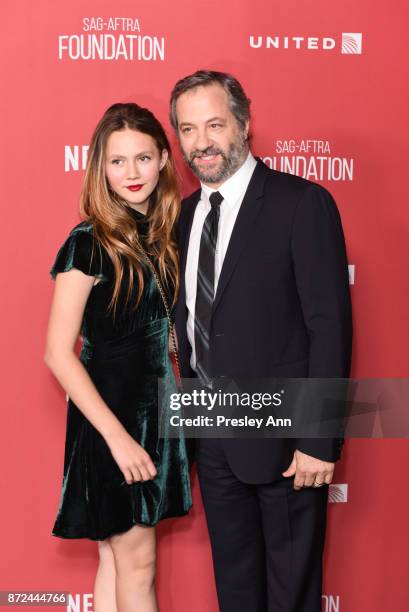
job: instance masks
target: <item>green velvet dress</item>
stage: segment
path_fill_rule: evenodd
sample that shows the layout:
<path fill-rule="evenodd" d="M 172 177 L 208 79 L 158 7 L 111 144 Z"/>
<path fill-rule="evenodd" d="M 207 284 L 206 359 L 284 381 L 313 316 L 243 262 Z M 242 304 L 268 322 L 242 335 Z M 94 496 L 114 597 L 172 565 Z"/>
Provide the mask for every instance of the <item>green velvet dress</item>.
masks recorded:
<path fill-rule="evenodd" d="M 93 540 L 102 540 L 113 534 L 124 532 L 136 524 L 151 526 L 163 518 L 185 515 L 192 505 L 189 477 L 189 464 L 187 448 L 182 431 L 177 438 L 158 437 L 158 426 L 158 381 L 159 377 L 168 392 L 177 391 L 173 370 L 168 350 L 168 322 L 162 300 L 152 273 L 147 267 L 144 271 L 145 284 L 142 297 L 137 309 L 132 311 L 133 299 L 125 306 L 127 280 L 123 280 L 116 315 L 107 309 L 112 296 L 114 283 L 114 268 L 106 252 L 93 236 L 93 230 L 90 224 L 82 222 L 73 229 L 58 253 L 50 274 L 55 278 L 58 273 L 75 268 L 99 278 L 100 282 L 93 286 L 85 307 L 81 330 L 82 344 L 80 358 L 103 399 L 135 440 L 141 444 L 149 454 L 157 470 L 157 475 L 153 480 L 127 484 L 104 439 L 71 400 L 68 401 L 67 422 L 62 489 L 58 512 L 52 534 L 62 538 L 87 538 Z M 147 230 L 147 224 L 143 214 L 128 208 L 142 238 Z M 138 290 L 135 286 L 133 298 Z"/>

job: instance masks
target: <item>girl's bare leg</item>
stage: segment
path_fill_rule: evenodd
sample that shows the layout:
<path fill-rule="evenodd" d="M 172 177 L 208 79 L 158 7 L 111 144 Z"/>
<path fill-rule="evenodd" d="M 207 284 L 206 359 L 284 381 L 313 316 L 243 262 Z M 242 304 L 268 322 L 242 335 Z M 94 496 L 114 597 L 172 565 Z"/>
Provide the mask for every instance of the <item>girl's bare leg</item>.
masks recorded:
<path fill-rule="evenodd" d="M 94 612 L 118 612 L 116 601 L 116 572 L 114 555 L 110 544 L 108 540 L 98 541 L 99 557 L 99 564 L 95 580 L 93 606 Z"/>
<path fill-rule="evenodd" d="M 109 543 L 112 549 L 115 562 L 116 574 L 116 598 L 117 612 L 158 612 L 155 588 L 156 540 L 154 527 L 147 527 L 140 525 L 136 525 L 126 532 L 109 537 Z"/>

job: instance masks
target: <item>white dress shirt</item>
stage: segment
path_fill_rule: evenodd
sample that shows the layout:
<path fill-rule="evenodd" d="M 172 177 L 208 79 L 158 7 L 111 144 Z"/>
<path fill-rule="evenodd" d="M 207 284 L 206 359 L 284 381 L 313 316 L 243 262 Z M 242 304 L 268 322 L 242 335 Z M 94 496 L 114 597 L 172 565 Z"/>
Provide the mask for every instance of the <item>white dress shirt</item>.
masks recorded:
<path fill-rule="evenodd" d="M 201 198 L 196 207 L 193 220 L 189 241 L 185 273 L 186 303 L 188 309 L 187 330 L 188 339 L 192 348 L 191 367 L 195 369 L 196 361 L 194 337 L 194 322 L 197 280 L 197 273 L 202 230 L 205 219 L 211 208 L 209 196 L 217 190 L 224 198 L 220 205 L 220 213 L 218 229 L 218 235 L 215 256 L 215 295 L 223 263 L 235 222 L 248 185 L 257 163 L 253 155 L 249 152 L 247 159 L 239 169 L 217 189 L 212 189 L 201 183 Z"/>

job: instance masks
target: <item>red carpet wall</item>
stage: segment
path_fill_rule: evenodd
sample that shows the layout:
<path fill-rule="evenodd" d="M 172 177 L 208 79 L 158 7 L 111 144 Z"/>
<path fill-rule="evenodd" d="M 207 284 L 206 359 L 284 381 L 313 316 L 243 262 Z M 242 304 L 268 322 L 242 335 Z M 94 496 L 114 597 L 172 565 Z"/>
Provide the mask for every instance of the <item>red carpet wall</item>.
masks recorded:
<path fill-rule="evenodd" d="M 68 610 L 75 612 L 93 610 L 91 594 L 97 558 L 95 542 L 63 541 L 50 535 L 59 502 L 65 430 L 65 395 L 43 363 L 44 338 L 53 284 L 48 274 L 56 252 L 69 231 L 78 221 L 78 197 L 90 134 L 105 109 L 116 101 L 133 101 L 151 108 L 164 123 L 176 150 L 178 146 L 168 124 L 168 97 L 175 80 L 200 68 L 230 71 L 240 79 L 252 101 L 253 151 L 272 167 L 296 173 L 323 184 L 334 194 L 342 216 L 347 243 L 355 326 L 353 372 L 354 377 L 408 377 L 408 238 L 407 151 L 404 132 L 407 125 L 407 3 L 402 0 L 346 0 L 332 3 L 327 0 L 218 0 L 84 1 L 21 0 L 2 2 L 1 34 L 2 92 L 2 218 L 1 261 L 3 343 L 1 433 L 1 590 L 63 590 L 71 594 Z M 408 445 L 406 440 L 349 440 L 336 473 L 329 512 L 323 609 L 328 612 L 403 612 L 408 610 Z M 164 522 L 159 529 L 159 595 L 162 612 L 217 612 L 208 537 L 196 477 L 194 481 L 195 508 L 187 519 Z M 186 195 L 197 185 L 177 157 Z"/>

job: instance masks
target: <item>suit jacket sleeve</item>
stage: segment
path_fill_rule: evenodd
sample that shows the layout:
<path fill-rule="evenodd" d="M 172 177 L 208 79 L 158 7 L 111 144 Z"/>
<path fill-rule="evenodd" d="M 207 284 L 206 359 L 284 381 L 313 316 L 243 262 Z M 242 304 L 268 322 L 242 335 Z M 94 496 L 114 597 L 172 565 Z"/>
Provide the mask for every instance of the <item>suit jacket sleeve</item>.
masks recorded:
<path fill-rule="evenodd" d="M 293 222 L 291 246 L 294 274 L 303 314 L 309 337 L 309 367 L 308 376 L 316 378 L 348 378 L 350 371 L 352 333 L 352 322 L 347 260 L 344 236 L 338 209 L 331 195 L 321 186 L 311 183 L 307 188 L 297 207 Z M 335 461 L 339 458 L 343 442 L 341 438 L 306 438 L 297 440 L 297 448 L 305 453 L 326 461 Z"/>

